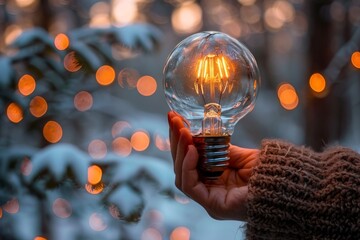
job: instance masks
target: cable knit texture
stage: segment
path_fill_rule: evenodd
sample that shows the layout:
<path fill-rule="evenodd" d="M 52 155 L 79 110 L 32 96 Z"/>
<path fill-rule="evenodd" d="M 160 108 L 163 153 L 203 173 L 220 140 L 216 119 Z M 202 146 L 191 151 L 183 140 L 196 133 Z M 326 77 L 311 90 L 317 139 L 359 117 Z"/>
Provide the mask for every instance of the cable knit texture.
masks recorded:
<path fill-rule="evenodd" d="M 350 149 L 341 147 L 332 147 L 321 153 L 317 153 L 305 147 L 299 147 L 283 141 L 275 140 L 263 140 L 259 165 L 255 168 L 252 176 L 249 181 L 247 239 L 355 239 L 360 240 L 360 155 Z"/>

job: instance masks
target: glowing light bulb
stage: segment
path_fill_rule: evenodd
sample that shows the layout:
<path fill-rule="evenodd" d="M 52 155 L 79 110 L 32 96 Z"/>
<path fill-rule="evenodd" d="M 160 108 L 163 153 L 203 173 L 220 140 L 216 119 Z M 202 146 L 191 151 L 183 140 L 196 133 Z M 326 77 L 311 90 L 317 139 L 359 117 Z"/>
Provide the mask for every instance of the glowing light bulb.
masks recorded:
<path fill-rule="evenodd" d="M 193 136 L 193 141 L 199 152 L 199 171 L 204 179 L 217 179 L 228 166 L 228 150 L 231 136 L 238 121 L 253 109 L 260 85 L 260 78 L 256 60 L 249 50 L 241 43 L 235 39 L 223 33 L 217 32 L 202 32 L 190 36 L 179 43 L 168 57 L 164 69 L 164 86 L 165 96 L 170 108 L 182 116 L 187 123 Z"/>

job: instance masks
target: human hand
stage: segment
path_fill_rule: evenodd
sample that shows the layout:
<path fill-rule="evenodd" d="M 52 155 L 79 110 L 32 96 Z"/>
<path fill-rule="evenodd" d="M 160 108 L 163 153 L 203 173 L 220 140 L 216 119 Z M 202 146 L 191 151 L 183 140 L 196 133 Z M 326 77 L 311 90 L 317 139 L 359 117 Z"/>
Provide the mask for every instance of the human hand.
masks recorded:
<path fill-rule="evenodd" d="M 168 116 L 170 131 L 169 131 L 171 147 L 171 151 L 174 163 L 174 169 L 176 176 L 175 182 L 176 186 L 188 196 L 203 206 L 210 216 L 216 219 L 239 220 L 245 221 L 247 216 L 247 197 L 248 189 L 247 184 L 253 169 L 258 163 L 259 153 L 259 149 L 247 149 L 232 145 L 229 148 L 230 154 L 229 167 L 224 172 L 221 177 L 211 184 L 207 184 L 201 181 L 197 170 L 198 158 L 198 153 L 193 143 L 192 136 L 188 128 L 185 127 L 182 118 L 174 112 L 169 112 Z"/>

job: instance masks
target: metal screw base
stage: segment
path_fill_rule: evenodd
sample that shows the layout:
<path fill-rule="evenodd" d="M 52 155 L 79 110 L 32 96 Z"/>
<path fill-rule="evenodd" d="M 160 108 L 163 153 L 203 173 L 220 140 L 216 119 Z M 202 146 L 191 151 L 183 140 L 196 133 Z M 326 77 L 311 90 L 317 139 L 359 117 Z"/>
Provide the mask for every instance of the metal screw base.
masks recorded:
<path fill-rule="evenodd" d="M 197 136 L 193 136 L 193 142 L 197 149 L 199 154 L 199 158 L 198 169 L 201 177 L 205 180 L 215 180 L 221 176 L 224 170 L 228 167 L 229 153 L 228 149 L 230 145 L 230 136 L 212 136 L 201 135 Z"/>

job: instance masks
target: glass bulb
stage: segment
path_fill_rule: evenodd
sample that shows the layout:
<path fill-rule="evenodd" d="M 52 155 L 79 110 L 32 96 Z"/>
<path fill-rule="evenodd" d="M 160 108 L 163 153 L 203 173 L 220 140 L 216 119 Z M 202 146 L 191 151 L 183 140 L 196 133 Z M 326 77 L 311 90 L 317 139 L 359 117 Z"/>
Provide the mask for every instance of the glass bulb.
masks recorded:
<path fill-rule="evenodd" d="M 193 136 L 194 143 L 199 150 L 199 169 L 205 178 L 218 178 L 228 165 L 228 148 L 231 135 L 237 122 L 253 109 L 260 84 L 260 78 L 256 60 L 249 50 L 241 43 L 235 39 L 221 32 L 201 32 L 190 36 L 179 43 L 168 57 L 164 69 L 164 89 L 167 102 L 171 109 L 181 115 L 188 125 Z"/>

